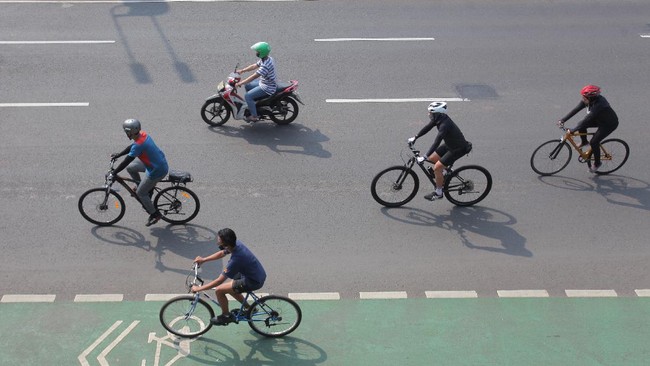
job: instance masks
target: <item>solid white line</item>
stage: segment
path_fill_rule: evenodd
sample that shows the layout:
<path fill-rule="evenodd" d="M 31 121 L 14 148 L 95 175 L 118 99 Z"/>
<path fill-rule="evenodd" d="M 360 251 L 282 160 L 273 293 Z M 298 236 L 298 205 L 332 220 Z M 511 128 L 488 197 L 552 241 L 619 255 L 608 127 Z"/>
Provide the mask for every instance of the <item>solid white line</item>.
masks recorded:
<path fill-rule="evenodd" d="M 565 290 L 567 297 L 617 297 L 617 293 L 613 290 Z"/>
<path fill-rule="evenodd" d="M 314 41 L 319 42 L 337 42 L 360 41 L 432 41 L 436 38 L 426 37 L 418 37 L 416 38 L 334 38 L 318 39 L 314 39 Z"/>
<path fill-rule="evenodd" d="M 60 40 L 62 41 L 0 41 L 0 45 L 21 45 L 44 44 L 113 44 L 116 42 L 113 40 L 99 40 L 95 41 L 91 40 L 86 40 L 66 41 Z"/>
<path fill-rule="evenodd" d="M 89 106 L 89 102 L 81 102 L 79 103 L 0 103 L 0 108 L 5 107 L 85 107 Z"/>
<path fill-rule="evenodd" d="M 650 289 L 638 289 L 634 291 L 636 293 L 638 297 L 650 297 Z"/>
<path fill-rule="evenodd" d="M 167 3 L 184 2 L 188 3 L 197 2 L 203 2 L 207 3 L 218 2 L 289 2 L 308 1 L 306 0 L 23 0 L 25 1 L 17 0 L 0 0 L 0 4 L 4 3 L 9 4 L 33 3 L 40 4 L 61 4 L 65 3 L 76 4 L 108 4 L 141 3 Z"/>
<path fill-rule="evenodd" d="M 5 295 L 0 299 L 0 303 L 20 303 L 25 302 L 23 303 L 34 302 L 54 302 L 56 295 L 46 294 L 48 295 Z"/>
<path fill-rule="evenodd" d="M 396 291 L 394 292 L 360 292 L 360 299 L 403 299 L 407 298 L 407 293 L 404 291 Z"/>
<path fill-rule="evenodd" d="M 461 102 L 470 101 L 469 99 L 463 98 L 455 98 L 450 98 L 387 98 L 365 99 L 326 99 L 326 103 L 398 103 L 421 102 L 431 102 L 435 101 L 448 102 Z"/>
<path fill-rule="evenodd" d="M 133 328 L 138 325 L 140 321 L 133 321 L 122 333 L 101 352 L 97 359 L 101 366 L 108 366 L 109 364 L 106 359 L 106 357 L 113 349 L 120 342 L 130 333 Z"/>
<path fill-rule="evenodd" d="M 477 291 L 425 291 L 425 296 L 428 298 L 477 298 L 478 296 Z"/>
<path fill-rule="evenodd" d="M 79 294 L 74 297 L 74 302 L 119 302 L 123 301 L 123 294 Z"/>
<path fill-rule="evenodd" d="M 323 292 L 321 293 L 288 293 L 288 297 L 294 300 L 340 300 L 340 294 L 337 292 Z"/>
<path fill-rule="evenodd" d="M 98 345 L 120 325 L 122 324 L 122 320 L 118 320 L 97 339 L 86 349 L 78 356 L 79 363 L 83 366 L 89 366 L 89 363 L 86 358 Z"/>
<path fill-rule="evenodd" d="M 498 290 L 497 293 L 499 297 L 504 298 L 532 298 L 545 297 L 549 297 L 548 291 L 544 290 Z"/>

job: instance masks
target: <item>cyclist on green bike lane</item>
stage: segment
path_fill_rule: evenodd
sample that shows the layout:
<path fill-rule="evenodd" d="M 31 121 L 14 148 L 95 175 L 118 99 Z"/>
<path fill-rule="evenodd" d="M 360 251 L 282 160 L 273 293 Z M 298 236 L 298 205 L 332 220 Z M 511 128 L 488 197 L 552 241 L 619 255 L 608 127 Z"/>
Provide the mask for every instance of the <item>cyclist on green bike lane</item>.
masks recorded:
<path fill-rule="evenodd" d="M 197 256 L 194 261 L 200 265 L 205 262 L 221 259 L 230 253 L 231 256 L 225 268 L 218 278 L 202 286 L 192 286 L 191 292 L 199 292 L 209 289 L 216 288 L 216 294 L 217 300 L 223 313 L 212 319 L 212 323 L 216 325 L 226 325 L 234 320 L 233 316 L 229 311 L 227 296 L 229 294 L 242 304 L 246 300 L 242 294 L 260 289 L 263 285 L 266 279 L 266 273 L 262 265 L 252 252 L 240 241 L 238 240 L 234 231 L 228 228 L 223 228 L 217 234 L 217 241 L 220 249 L 221 250 L 207 257 Z M 244 304 L 247 310 L 249 304 Z"/>
<path fill-rule="evenodd" d="M 447 104 L 443 102 L 433 102 L 428 107 L 430 122 L 420 130 L 415 136 L 408 139 L 409 144 L 413 144 L 418 138 L 428 133 L 434 126 L 438 128 L 438 133 L 433 143 L 425 155 L 418 158 L 419 163 L 426 160 L 434 163 L 435 191 L 423 197 L 428 200 L 434 200 L 443 198 L 443 192 L 444 180 L 443 171 L 453 163 L 471 150 L 471 143 L 467 141 L 459 128 L 447 114 Z"/>
<path fill-rule="evenodd" d="M 153 225 L 161 219 L 162 215 L 155 207 L 151 199 L 151 194 L 157 183 L 167 175 L 169 168 L 164 154 L 158 147 L 153 140 L 146 132 L 141 130 L 141 123 L 136 119 L 128 119 L 123 122 L 123 130 L 129 138 L 133 140 L 133 143 L 121 152 L 112 154 L 111 158 L 116 159 L 127 154 L 127 156 L 111 173 L 114 177 L 121 171 L 126 168 L 132 179 L 136 181 L 138 185 L 136 189 L 136 193 L 145 210 L 150 214 L 146 226 Z M 140 180 L 140 172 L 145 172 L 144 179 Z"/>
<path fill-rule="evenodd" d="M 618 127 L 619 122 L 616 114 L 606 99 L 601 94 L 601 90 L 598 86 L 592 85 L 587 85 L 581 89 L 582 99 L 576 107 L 563 118 L 558 121 L 559 127 L 564 127 L 564 123 L 584 108 L 588 109 L 587 114 L 581 122 L 573 129 L 567 129 L 568 134 L 572 131 L 580 133 L 586 133 L 588 128 L 598 128 L 589 142 L 587 136 L 582 134 L 580 147 L 590 145 L 594 158 L 594 164 L 589 168 L 592 173 L 597 172 L 601 165 L 600 143 Z"/>

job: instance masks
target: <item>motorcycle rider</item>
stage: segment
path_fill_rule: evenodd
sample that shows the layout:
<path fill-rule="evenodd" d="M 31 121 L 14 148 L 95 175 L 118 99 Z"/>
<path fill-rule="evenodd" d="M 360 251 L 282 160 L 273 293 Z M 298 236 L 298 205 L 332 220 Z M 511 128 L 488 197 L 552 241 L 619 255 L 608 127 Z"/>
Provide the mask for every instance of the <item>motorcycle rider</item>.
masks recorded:
<path fill-rule="evenodd" d="M 443 171 L 461 157 L 466 154 L 471 150 L 471 143 L 467 141 L 459 128 L 447 114 L 447 104 L 444 102 L 433 102 L 428 107 L 430 122 L 415 135 L 407 140 L 408 144 L 413 144 L 416 140 L 427 133 L 436 125 L 438 133 L 426 155 L 418 157 L 418 163 L 427 160 L 434 163 L 434 171 L 436 190 L 430 194 L 424 196 L 424 198 L 431 201 L 443 198 L 443 190 L 444 182 Z"/>
<path fill-rule="evenodd" d="M 138 185 L 136 189 L 136 193 L 145 210 L 150 214 L 146 226 L 152 225 L 159 221 L 162 217 L 161 213 L 156 209 L 151 200 L 151 194 L 157 183 L 167 175 L 168 171 L 168 164 L 164 154 L 157 146 L 152 139 L 146 132 L 141 130 L 141 124 L 139 120 L 135 119 L 128 119 L 123 122 L 122 127 L 128 138 L 133 140 L 133 143 L 121 152 L 112 154 L 110 159 L 116 159 L 124 155 L 128 155 L 110 174 L 115 176 L 122 170 L 126 168 L 131 177 Z M 140 172 L 146 172 L 144 179 L 140 180 Z"/>
<path fill-rule="evenodd" d="M 259 121 L 255 100 L 261 99 L 272 95 L 276 92 L 277 86 L 277 79 L 275 71 L 275 63 L 273 58 L 269 56 L 271 49 L 270 45 L 266 42 L 257 42 L 250 48 L 256 52 L 256 56 L 260 58 L 256 63 L 235 71 L 240 74 L 251 71 L 256 70 L 256 72 L 252 74 L 245 79 L 236 84 L 237 88 L 245 84 L 246 92 L 245 99 L 247 103 L 250 114 L 246 119 L 247 122 L 255 122 Z"/>

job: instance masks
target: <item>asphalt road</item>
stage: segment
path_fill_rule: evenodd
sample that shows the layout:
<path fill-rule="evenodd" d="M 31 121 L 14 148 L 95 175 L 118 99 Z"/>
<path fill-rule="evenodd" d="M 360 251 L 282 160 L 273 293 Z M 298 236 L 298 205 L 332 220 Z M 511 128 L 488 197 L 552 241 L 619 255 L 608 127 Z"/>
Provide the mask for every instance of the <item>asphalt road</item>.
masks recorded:
<path fill-rule="evenodd" d="M 407 291 L 410 297 L 422 297 L 427 290 L 477 290 L 480 296 L 496 296 L 496 289 L 546 289 L 553 296 L 563 296 L 563 289 L 613 289 L 623 296 L 632 296 L 634 289 L 650 288 L 648 229 L 650 202 L 647 129 L 650 42 L 647 1 L 571 1 L 549 2 L 494 1 L 347 1 L 78 4 L 0 4 L 0 41 L 113 40 L 112 44 L 0 44 L 0 103 L 88 103 L 87 107 L 0 107 L 0 248 L 0 294 L 57 294 L 57 299 L 71 300 L 75 294 L 122 293 L 128 299 L 142 299 L 143 294 L 178 292 L 194 256 L 215 251 L 214 236 L 221 227 L 231 227 L 259 257 L 270 275 L 265 289 L 271 293 L 335 291 L 354 299 L 360 291 Z M 405 140 L 425 125 L 427 102 L 344 104 L 326 103 L 330 98 L 441 98 L 464 97 L 471 101 L 450 103 L 450 114 L 474 145 L 474 152 L 460 162 L 484 165 L 493 173 L 494 187 L 485 201 L 472 208 L 456 208 L 447 201 L 430 203 L 421 198 L 427 190 L 402 209 L 384 209 L 369 194 L 370 181 L 379 170 L 399 163 Z M 190 171 L 196 179 L 190 186 L 201 198 L 201 213 L 189 226 L 144 226 L 146 214 L 128 197 L 126 217 L 115 227 L 98 228 L 83 220 L 77 210 L 77 200 L 85 190 L 101 185 L 110 154 L 129 144 L 120 127 L 125 118 L 137 118 L 165 152 L 172 168 Z M 629 142 L 633 153 L 624 167 L 612 176 L 594 177 L 575 160 L 559 176 L 540 178 L 529 167 L 530 154 L 539 143 L 560 136 L 554 122 L 579 103 L 578 91 L 586 82 L 600 85 L 622 122 L 614 135 Z M 272 44 L 280 79 L 298 79 L 305 104 L 297 121 L 286 127 L 265 123 L 252 126 L 232 120 L 221 128 L 209 128 L 200 118 L 199 107 L 234 66 L 255 61 L 249 46 L 262 39 Z M 319 42 L 315 39 L 346 37 L 432 37 L 436 40 Z M 425 150 L 433 134 L 417 142 Z"/>

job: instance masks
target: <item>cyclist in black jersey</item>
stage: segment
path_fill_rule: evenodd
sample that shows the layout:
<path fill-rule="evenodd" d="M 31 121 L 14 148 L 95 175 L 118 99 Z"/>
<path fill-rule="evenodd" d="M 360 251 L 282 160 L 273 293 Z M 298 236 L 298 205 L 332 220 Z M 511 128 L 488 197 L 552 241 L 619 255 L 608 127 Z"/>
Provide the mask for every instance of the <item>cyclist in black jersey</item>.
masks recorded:
<path fill-rule="evenodd" d="M 436 188 L 434 192 L 423 197 L 429 200 L 434 200 L 443 198 L 443 188 L 444 182 L 443 171 L 461 157 L 466 154 L 471 150 L 471 143 L 467 141 L 459 128 L 447 114 L 447 104 L 443 102 L 433 102 L 428 107 L 430 122 L 415 135 L 407 140 L 411 145 L 416 140 L 430 131 L 434 126 L 438 128 L 438 133 L 433 143 L 425 155 L 418 158 L 418 162 L 424 161 L 425 159 L 434 163 L 434 172 Z"/>
<path fill-rule="evenodd" d="M 588 128 L 598 128 L 589 142 L 585 135 L 581 136 L 581 141 L 580 148 L 589 145 L 594 156 L 594 164 L 589 168 L 592 173 L 596 173 L 601 165 L 600 154 L 600 144 L 604 138 L 611 134 L 618 126 L 619 122 L 616 114 L 606 99 L 601 94 L 601 90 L 598 86 L 592 85 L 587 85 L 581 89 L 582 100 L 576 107 L 563 118 L 558 121 L 558 125 L 563 127 L 564 123 L 584 108 L 588 109 L 587 114 L 581 122 L 573 129 L 568 129 L 569 134 L 572 131 L 580 133 L 586 133 Z"/>

